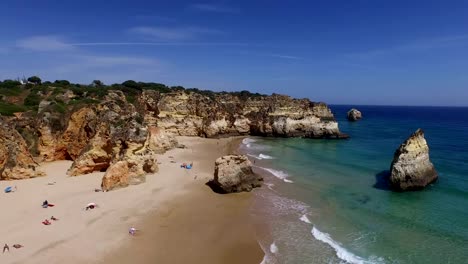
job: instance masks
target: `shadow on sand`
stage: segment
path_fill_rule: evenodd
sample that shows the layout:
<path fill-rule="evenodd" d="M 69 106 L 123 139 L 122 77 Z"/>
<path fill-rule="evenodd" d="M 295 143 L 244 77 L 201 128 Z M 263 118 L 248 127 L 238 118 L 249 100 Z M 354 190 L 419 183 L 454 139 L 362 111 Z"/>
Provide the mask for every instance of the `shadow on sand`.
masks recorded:
<path fill-rule="evenodd" d="M 375 175 L 376 181 L 376 182 L 373 186 L 374 188 L 387 191 L 391 191 L 390 178 L 390 172 L 389 170 L 385 170 L 380 172 Z"/>
<path fill-rule="evenodd" d="M 220 194 L 226 194 L 226 193 L 222 188 L 215 184 L 213 180 L 211 180 L 207 182 L 206 185 L 211 188 L 213 192 Z"/>

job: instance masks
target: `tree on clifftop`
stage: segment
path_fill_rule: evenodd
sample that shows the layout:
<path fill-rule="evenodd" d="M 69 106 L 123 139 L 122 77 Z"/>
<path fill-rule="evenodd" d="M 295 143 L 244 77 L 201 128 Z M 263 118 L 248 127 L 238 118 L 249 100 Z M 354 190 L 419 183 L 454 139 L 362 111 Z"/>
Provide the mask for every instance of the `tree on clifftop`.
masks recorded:
<path fill-rule="evenodd" d="M 95 87 L 103 87 L 104 85 L 104 83 L 102 81 L 98 80 L 93 80 L 93 81 L 91 85 Z"/>
<path fill-rule="evenodd" d="M 41 84 L 42 81 L 41 80 L 38 76 L 32 76 L 28 78 L 27 81 L 31 83 L 37 84 Z"/>

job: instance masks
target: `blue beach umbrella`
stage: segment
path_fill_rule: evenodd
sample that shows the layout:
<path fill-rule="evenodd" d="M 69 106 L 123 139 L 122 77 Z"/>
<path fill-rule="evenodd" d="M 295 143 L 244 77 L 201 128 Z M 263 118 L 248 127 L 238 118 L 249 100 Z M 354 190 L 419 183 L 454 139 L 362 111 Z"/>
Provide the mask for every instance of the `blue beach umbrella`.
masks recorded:
<path fill-rule="evenodd" d="M 6 188 L 5 188 L 4 192 L 5 190 L 5 193 L 8 193 L 12 191 L 12 187 L 10 186 Z"/>

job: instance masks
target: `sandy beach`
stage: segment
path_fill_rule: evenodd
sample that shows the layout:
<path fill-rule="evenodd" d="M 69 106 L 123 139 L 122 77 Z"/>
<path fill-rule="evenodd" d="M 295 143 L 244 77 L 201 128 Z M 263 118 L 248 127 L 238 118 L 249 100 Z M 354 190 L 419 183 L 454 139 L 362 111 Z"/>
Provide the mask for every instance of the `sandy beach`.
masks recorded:
<path fill-rule="evenodd" d="M 184 149 L 174 149 L 158 156 L 159 172 L 153 175 L 147 175 L 146 183 L 108 192 L 94 192 L 94 188 L 99 188 L 103 173 L 96 173 L 75 177 L 66 176 L 66 171 L 71 164 L 70 160 L 42 164 L 42 169 L 47 172 L 47 177 L 17 181 L 0 181 L 0 188 L 17 185 L 18 190 L 13 193 L 1 193 L 0 206 L 3 211 L 0 221 L 0 243 L 10 245 L 10 252 L 0 255 L 0 263 L 219 263 L 260 263 L 263 257 L 263 253 L 257 242 L 249 215 L 252 194 L 248 193 L 221 195 L 212 192 L 205 184 L 212 177 L 215 158 L 232 151 L 240 140 L 235 138 L 209 139 L 181 137 L 178 141 L 188 147 Z M 194 166 L 190 171 L 180 168 L 181 162 L 193 162 Z M 46 226 L 41 223 L 47 217 L 50 221 L 51 215 L 59 219 Z M 86 211 L 85 206 L 91 202 L 97 203 L 99 208 Z M 136 236 L 129 236 L 128 229 L 133 226 L 139 229 Z M 55 207 L 41 208 L 43 200 L 47 200 Z M 20 249 L 13 248 L 13 243 L 25 246 Z"/>

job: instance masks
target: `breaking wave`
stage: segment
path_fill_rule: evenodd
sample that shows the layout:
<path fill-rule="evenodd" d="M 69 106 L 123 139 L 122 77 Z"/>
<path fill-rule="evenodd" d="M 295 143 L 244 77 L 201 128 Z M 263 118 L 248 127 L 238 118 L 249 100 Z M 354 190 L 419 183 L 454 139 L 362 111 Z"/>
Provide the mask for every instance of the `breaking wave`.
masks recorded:
<path fill-rule="evenodd" d="M 328 233 L 321 232 L 321 231 L 314 227 L 313 228 L 311 232 L 315 239 L 316 239 L 327 244 L 333 248 L 335 250 L 337 257 L 347 262 L 347 263 L 356 264 L 373 264 L 374 262 L 366 260 L 360 257 L 353 254 L 340 245 L 341 244 L 337 242 L 332 239 Z"/>
<path fill-rule="evenodd" d="M 286 178 L 290 177 L 289 176 L 286 172 L 278 170 L 274 170 L 274 169 L 262 167 L 258 166 L 258 168 L 262 169 L 269 172 L 270 173 L 274 176 L 278 178 L 279 179 L 283 180 L 283 181 L 288 183 L 292 183 L 294 182 Z"/>

